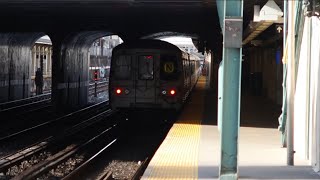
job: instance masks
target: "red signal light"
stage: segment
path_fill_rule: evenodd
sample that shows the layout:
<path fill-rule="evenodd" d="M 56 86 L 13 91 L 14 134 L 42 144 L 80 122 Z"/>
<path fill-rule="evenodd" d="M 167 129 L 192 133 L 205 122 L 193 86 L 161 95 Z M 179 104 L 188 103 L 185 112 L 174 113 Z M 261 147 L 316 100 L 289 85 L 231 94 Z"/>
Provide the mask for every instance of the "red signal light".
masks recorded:
<path fill-rule="evenodd" d="M 94 72 L 94 80 L 97 81 L 98 79 L 98 71 L 96 69 Z"/>
<path fill-rule="evenodd" d="M 170 94 L 173 95 L 177 94 L 176 93 L 176 91 L 172 89 L 171 91 L 170 89 Z"/>
<path fill-rule="evenodd" d="M 117 89 L 116 90 L 116 94 L 121 94 L 122 92 L 123 91 L 119 88 Z"/>

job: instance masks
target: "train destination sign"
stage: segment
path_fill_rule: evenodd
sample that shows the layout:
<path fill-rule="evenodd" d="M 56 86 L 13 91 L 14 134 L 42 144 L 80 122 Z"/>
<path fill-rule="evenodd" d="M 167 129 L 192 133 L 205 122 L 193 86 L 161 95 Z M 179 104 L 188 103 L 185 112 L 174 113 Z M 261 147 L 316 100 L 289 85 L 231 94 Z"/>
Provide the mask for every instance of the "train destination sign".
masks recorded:
<path fill-rule="evenodd" d="M 164 64 L 164 71 L 167 73 L 172 73 L 174 70 L 174 64 L 172 62 L 168 62 Z"/>

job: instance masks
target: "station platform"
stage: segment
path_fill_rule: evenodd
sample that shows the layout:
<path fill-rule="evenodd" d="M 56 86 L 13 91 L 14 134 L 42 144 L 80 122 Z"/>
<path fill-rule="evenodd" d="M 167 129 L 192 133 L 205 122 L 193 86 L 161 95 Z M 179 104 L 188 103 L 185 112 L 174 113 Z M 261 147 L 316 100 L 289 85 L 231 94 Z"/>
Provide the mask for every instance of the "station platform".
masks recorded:
<path fill-rule="evenodd" d="M 206 86 L 206 78 L 201 76 L 193 92 L 190 100 L 184 109 L 177 121 L 172 127 L 167 136 L 154 155 L 144 173 L 141 179 L 146 180 L 175 179 L 183 180 L 196 179 L 208 180 L 209 179 L 219 179 L 220 143 L 220 139 L 217 124 L 217 97 L 215 92 Z M 260 97 L 253 97 L 247 96 L 242 97 L 241 114 L 241 120 L 239 140 L 239 153 L 238 157 L 239 169 L 239 179 L 246 179 L 250 180 L 257 179 L 279 179 L 283 180 L 288 179 L 300 180 L 315 179 L 320 179 L 320 175 L 314 172 L 307 162 L 295 156 L 295 166 L 286 166 L 287 151 L 286 148 L 281 148 L 280 133 L 277 129 L 277 119 L 280 114 L 281 107 L 276 107 L 270 102 Z"/>

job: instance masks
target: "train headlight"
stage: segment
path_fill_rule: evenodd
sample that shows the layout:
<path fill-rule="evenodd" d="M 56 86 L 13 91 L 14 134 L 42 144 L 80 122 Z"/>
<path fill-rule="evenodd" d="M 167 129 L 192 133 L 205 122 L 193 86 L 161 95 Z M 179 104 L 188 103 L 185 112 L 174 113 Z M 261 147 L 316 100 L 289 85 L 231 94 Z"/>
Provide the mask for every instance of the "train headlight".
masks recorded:
<path fill-rule="evenodd" d="M 115 93 L 116 91 L 116 94 L 120 95 L 122 92 L 123 91 L 119 88 L 117 89 L 116 89 Z"/>
<path fill-rule="evenodd" d="M 162 92 L 163 95 L 166 95 L 167 93 L 166 89 L 165 91 L 164 89 Z"/>
<path fill-rule="evenodd" d="M 170 91 L 170 95 L 175 95 L 176 93 L 177 92 L 173 89 L 171 90 Z"/>

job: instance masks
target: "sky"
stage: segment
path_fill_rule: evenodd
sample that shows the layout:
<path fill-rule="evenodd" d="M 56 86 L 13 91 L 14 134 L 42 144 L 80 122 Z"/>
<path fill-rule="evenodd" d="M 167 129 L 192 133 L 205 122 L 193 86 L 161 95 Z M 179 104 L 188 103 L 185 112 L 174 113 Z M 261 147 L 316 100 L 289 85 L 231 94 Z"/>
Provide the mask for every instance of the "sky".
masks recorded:
<path fill-rule="evenodd" d="M 192 40 L 190 39 L 192 38 L 182 37 L 171 37 L 162 39 L 160 39 L 168 42 L 169 42 L 173 44 L 193 44 Z"/>
<path fill-rule="evenodd" d="M 40 38 L 45 39 L 50 40 L 49 36 L 46 35 Z"/>
<path fill-rule="evenodd" d="M 161 39 L 161 40 L 169 42 L 176 45 L 185 44 L 189 44 L 193 45 L 192 39 L 187 37 L 167 37 L 169 38 L 165 38 Z M 46 36 L 40 37 L 43 39 L 50 40 L 49 36 L 45 35 Z"/>

